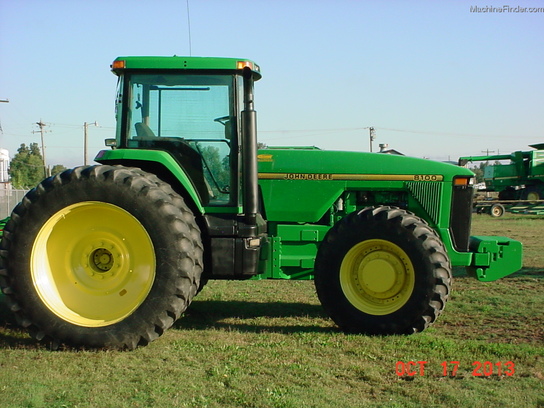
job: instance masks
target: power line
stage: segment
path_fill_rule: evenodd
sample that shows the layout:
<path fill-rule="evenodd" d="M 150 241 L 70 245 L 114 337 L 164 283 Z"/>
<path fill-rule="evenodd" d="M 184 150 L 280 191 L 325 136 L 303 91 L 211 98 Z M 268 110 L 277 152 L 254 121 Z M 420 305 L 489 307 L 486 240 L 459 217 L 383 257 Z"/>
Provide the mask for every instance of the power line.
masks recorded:
<path fill-rule="evenodd" d="M 396 132 L 442 136 L 465 137 L 484 137 L 507 138 L 511 138 L 511 135 L 493 135 L 473 134 L 449 132 L 416 130 L 379 127 L 373 126 L 374 130 L 379 130 Z M 268 133 L 297 133 L 318 132 L 322 133 L 335 132 L 349 132 L 365 130 L 371 127 L 354 127 L 352 128 L 340 128 L 318 129 L 281 130 L 260 130 L 259 134 Z"/>
<path fill-rule="evenodd" d="M 511 135 L 493 135 L 471 134 L 464 133 L 446 132 L 432 131 L 412 130 L 402 129 L 388 128 L 384 128 L 380 127 L 379 130 L 384 130 L 396 132 L 410 133 L 431 135 L 440 136 L 466 137 L 484 137 L 507 138 L 511 138 Z"/>

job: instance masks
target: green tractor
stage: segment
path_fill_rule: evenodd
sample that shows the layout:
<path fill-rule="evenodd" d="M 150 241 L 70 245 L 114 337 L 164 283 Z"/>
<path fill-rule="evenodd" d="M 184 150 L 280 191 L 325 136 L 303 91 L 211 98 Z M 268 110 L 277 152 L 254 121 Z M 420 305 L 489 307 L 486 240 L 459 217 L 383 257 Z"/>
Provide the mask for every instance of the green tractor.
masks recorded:
<path fill-rule="evenodd" d="M 521 268 L 522 244 L 505 237 L 470 237 L 473 174 L 469 170 L 427 160 L 373 153 L 323 151 L 317 148 L 268 148 L 257 151 L 256 113 L 254 109 L 254 82 L 261 78 L 260 67 L 248 59 L 177 57 L 117 57 L 111 68 L 118 77 L 116 138 L 105 141 L 110 149 L 99 152 L 95 159 L 101 165 L 78 167 L 47 178 L 27 194 L 13 212 L 2 234 L 0 284 L 8 306 L 31 335 L 52 345 L 132 349 L 155 340 L 178 319 L 209 279 L 313 279 L 320 302 L 336 324 L 346 333 L 407 334 L 422 331 L 437 319 L 450 295 L 452 266 L 464 266 L 480 281 L 493 281 Z"/>

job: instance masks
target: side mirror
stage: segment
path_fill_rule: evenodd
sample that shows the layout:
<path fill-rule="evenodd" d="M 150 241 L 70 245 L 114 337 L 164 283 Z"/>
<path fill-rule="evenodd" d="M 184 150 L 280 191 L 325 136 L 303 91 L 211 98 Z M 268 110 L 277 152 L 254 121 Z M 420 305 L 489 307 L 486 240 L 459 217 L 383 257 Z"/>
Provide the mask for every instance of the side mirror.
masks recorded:
<path fill-rule="evenodd" d="M 110 147 L 113 149 L 117 148 L 116 139 L 112 138 L 108 138 L 106 139 L 105 140 L 105 146 Z"/>

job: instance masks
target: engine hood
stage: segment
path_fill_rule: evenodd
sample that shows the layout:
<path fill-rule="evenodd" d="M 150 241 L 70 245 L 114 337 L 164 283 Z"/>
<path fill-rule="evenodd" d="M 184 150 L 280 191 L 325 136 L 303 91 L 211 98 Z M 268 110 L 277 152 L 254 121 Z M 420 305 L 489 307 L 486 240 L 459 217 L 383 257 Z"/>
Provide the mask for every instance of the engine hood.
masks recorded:
<path fill-rule="evenodd" d="M 374 153 L 320 150 L 316 148 L 269 148 L 258 151 L 258 158 L 260 178 L 266 178 L 266 174 L 278 174 L 299 175 L 298 177 L 322 177 L 339 177 L 343 176 L 347 179 L 368 176 L 392 176 L 392 179 L 401 180 L 417 180 L 421 177 L 438 177 L 440 181 L 450 181 L 456 176 L 472 176 L 473 174 L 470 170 L 450 164 L 424 159 L 379 153 Z"/>

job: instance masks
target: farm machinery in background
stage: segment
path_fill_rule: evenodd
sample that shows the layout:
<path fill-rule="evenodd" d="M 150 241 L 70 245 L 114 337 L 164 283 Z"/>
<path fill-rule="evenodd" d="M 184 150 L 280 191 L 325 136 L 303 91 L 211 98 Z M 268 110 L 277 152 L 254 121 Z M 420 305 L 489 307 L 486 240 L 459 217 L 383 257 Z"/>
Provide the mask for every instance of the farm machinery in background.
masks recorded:
<path fill-rule="evenodd" d="M 484 168 L 484 175 L 485 189 L 479 191 L 494 193 L 493 197 L 488 197 L 483 200 L 475 199 L 474 204 L 476 211 L 480 213 L 484 212 L 496 217 L 500 217 L 506 212 L 525 214 L 544 214 L 544 143 L 529 145 L 536 150 L 524 151 L 518 151 L 508 154 L 503 154 L 479 156 L 468 156 L 459 158 L 459 166 L 465 166 L 470 162 L 495 161 L 495 164 L 489 165 Z M 507 164 L 497 163 L 503 160 L 510 160 Z"/>

